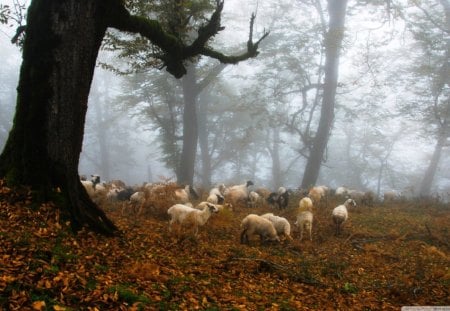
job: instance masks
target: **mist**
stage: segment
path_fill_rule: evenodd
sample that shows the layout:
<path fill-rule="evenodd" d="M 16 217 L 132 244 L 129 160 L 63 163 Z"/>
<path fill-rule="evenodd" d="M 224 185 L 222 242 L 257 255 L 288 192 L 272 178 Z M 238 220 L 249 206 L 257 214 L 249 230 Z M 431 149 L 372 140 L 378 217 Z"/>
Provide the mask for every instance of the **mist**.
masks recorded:
<path fill-rule="evenodd" d="M 204 114 L 204 124 L 211 164 L 211 177 L 205 178 L 201 146 L 197 146 L 194 179 L 195 184 L 206 187 L 216 183 L 238 183 L 252 178 L 257 186 L 299 188 L 310 149 L 308 143 L 315 134 L 320 114 L 315 91 L 301 92 L 305 87 L 323 79 L 319 70 L 323 60 L 318 16 L 303 2 L 279 1 L 259 3 L 258 7 L 236 1 L 226 1 L 222 22 L 227 27 L 215 39 L 212 45 L 226 51 L 243 50 L 248 33 L 248 18 L 257 8 L 256 33 L 270 30 L 270 35 L 261 44 L 259 57 L 234 65 L 225 66 L 197 96 L 197 111 Z M 386 15 L 383 7 L 370 6 L 369 15 L 356 5 L 348 9 L 343 49 L 341 53 L 335 114 L 330 136 L 317 183 L 335 188 L 344 185 L 354 189 L 371 190 L 379 195 L 391 189 L 417 195 L 435 148 L 437 127 L 428 117 L 433 97 L 428 82 L 434 74 L 424 75 L 417 71 L 417 66 L 424 57 L 433 58 L 409 29 L 419 26 Z M 134 68 L 130 74 L 118 74 L 100 65 L 107 64 L 112 68 L 129 69 L 134 59 L 118 58 L 119 51 L 101 50 L 91 89 L 84 135 L 84 143 L 79 165 L 79 174 L 99 174 L 104 181 L 119 179 L 131 185 L 168 180 L 176 181 L 175 154 L 181 150 L 183 96 L 181 81 L 156 68 Z M 9 42 L 14 32 L 6 25 L 1 25 L 0 40 L 3 65 L 0 74 L 0 147 L 3 148 L 13 123 L 16 90 L 20 66 L 20 49 Z M 448 201 L 450 192 L 449 150 L 447 137 L 430 191 Z M 201 58 L 195 64 L 197 77 L 203 80 L 218 62 Z M 447 81 L 439 100 L 448 104 L 449 86 Z M 171 120 L 174 141 L 169 143 L 165 124 Z M 275 163 L 273 153 L 275 148 L 281 157 L 279 163 Z M 427 29 L 436 36 L 440 35 L 438 29 Z M 409 18 L 422 18 L 413 11 Z"/>

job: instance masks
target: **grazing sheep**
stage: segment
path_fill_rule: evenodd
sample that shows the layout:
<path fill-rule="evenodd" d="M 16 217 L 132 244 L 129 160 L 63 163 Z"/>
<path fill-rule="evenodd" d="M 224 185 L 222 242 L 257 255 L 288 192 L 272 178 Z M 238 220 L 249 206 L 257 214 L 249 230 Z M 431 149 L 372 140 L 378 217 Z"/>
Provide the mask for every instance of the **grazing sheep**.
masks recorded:
<path fill-rule="evenodd" d="M 222 204 L 224 201 L 224 197 L 222 195 L 216 194 L 211 194 L 207 197 L 206 201 L 213 204 Z"/>
<path fill-rule="evenodd" d="M 348 197 L 352 199 L 359 204 L 362 204 L 362 202 L 364 198 L 365 192 L 357 190 L 350 189 L 347 193 Z"/>
<path fill-rule="evenodd" d="M 297 214 L 297 220 L 295 224 L 298 227 L 300 231 L 300 242 L 303 238 L 303 231 L 306 230 L 309 232 L 309 237 L 311 242 L 312 240 L 312 230 L 313 214 L 311 211 L 305 210 L 307 211 L 302 211 Z"/>
<path fill-rule="evenodd" d="M 279 242 L 280 241 L 275 228 L 272 223 L 268 220 L 262 217 L 255 214 L 249 214 L 243 219 L 241 223 L 241 227 L 243 230 L 240 237 L 241 244 L 249 244 L 249 236 L 256 234 L 260 236 L 261 243 L 268 241 L 275 241 Z"/>
<path fill-rule="evenodd" d="M 349 189 L 346 187 L 342 186 L 337 188 L 336 187 L 335 194 L 336 196 L 343 197 L 347 196 L 348 194 Z"/>
<path fill-rule="evenodd" d="M 248 187 L 255 184 L 250 180 L 245 183 L 246 184 L 237 185 L 227 188 L 224 193 L 226 200 L 226 201 L 230 202 L 233 206 L 244 203 L 246 204 L 248 201 Z"/>
<path fill-rule="evenodd" d="M 82 185 L 83 185 L 87 192 L 90 197 L 93 197 L 95 194 L 95 192 L 99 192 L 102 191 L 102 192 L 106 191 L 106 187 L 100 183 L 100 176 L 96 174 L 92 174 L 94 175 L 91 175 L 91 179 L 90 181 L 86 180 L 81 180 Z"/>
<path fill-rule="evenodd" d="M 299 202 L 299 210 L 300 212 L 305 211 L 311 211 L 312 213 L 313 208 L 313 204 L 312 200 L 308 197 L 303 197 Z"/>
<path fill-rule="evenodd" d="M 309 197 L 313 200 L 314 204 L 319 204 L 320 201 L 324 198 L 325 198 L 329 189 L 325 186 L 315 186 L 317 187 L 313 187 L 309 190 L 308 197 Z"/>
<path fill-rule="evenodd" d="M 274 207 L 278 207 L 278 209 L 283 209 L 288 207 L 289 201 L 289 192 L 286 188 L 282 187 L 280 187 L 277 192 L 273 192 L 268 195 L 267 201 L 270 205 Z"/>
<path fill-rule="evenodd" d="M 194 208 L 186 205 L 180 204 L 176 204 L 169 208 L 167 212 L 170 218 L 169 225 L 169 231 L 171 231 L 173 223 L 177 223 L 185 227 L 191 226 L 193 229 L 195 237 L 198 233 L 198 227 L 204 225 L 208 220 L 212 214 L 218 212 L 218 208 L 213 204 L 207 202 L 203 202 Z"/>
<path fill-rule="evenodd" d="M 389 190 L 391 191 L 386 191 L 383 198 L 385 203 L 392 202 L 396 201 L 400 196 L 398 192 L 394 190 Z"/>
<path fill-rule="evenodd" d="M 260 216 L 264 218 L 265 218 L 272 222 L 274 226 L 278 236 L 283 236 L 288 239 L 292 241 L 291 232 L 291 227 L 289 222 L 286 218 L 278 216 L 276 216 L 272 213 L 267 213 Z"/>
<path fill-rule="evenodd" d="M 261 199 L 260 195 L 256 192 L 255 191 L 251 191 L 249 194 L 249 206 L 252 207 L 260 207 Z"/>
<path fill-rule="evenodd" d="M 332 214 L 332 218 L 335 225 L 335 235 L 339 235 L 341 231 L 341 227 L 344 222 L 347 221 L 348 217 L 348 208 L 351 206 L 356 206 L 356 202 L 352 199 L 347 199 L 344 203 L 344 204 L 338 206 L 333 209 Z"/>
<path fill-rule="evenodd" d="M 198 195 L 194 188 L 190 185 L 187 185 L 183 188 L 185 189 L 176 189 L 175 191 L 175 195 L 177 202 L 184 203 L 185 203 L 189 202 L 191 198 L 196 199 L 198 199 L 199 196 Z"/>

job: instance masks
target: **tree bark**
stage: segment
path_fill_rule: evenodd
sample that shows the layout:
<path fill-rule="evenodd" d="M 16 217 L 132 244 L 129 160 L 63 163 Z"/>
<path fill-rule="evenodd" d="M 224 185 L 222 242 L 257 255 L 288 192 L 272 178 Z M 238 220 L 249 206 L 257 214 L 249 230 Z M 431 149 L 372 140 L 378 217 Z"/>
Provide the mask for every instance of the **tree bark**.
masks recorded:
<path fill-rule="evenodd" d="M 343 40 L 347 0 L 328 0 L 329 24 L 328 31 L 325 36 L 325 52 L 326 56 L 325 65 L 325 73 L 321 113 L 318 128 L 310 155 L 309 155 L 301 185 L 302 188 L 307 188 L 316 184 L 331 130 L 334 118 L 335 97 L 336 93 L 338 77 L 339 58 Z"/>
<path fill-rule="evenodd" d="M 177 181 L 181 184 L 189 184 L 193 186 L 195 160 L 197 148 L 198 138 L 197 111 L 197 100 L 196 79 L 196 74 L 195 65 L 191 64 L 187 68 L 187 74 L 182 79 L 184 104 L 183 123 L 183 143 L 178 172 Z"/>
<path fill-rule="evenodd" d="M 422 180 L 419 192 L 420 196 L 425 197 L 429 196 L 431 193 L 431 186 L 437 170 L 443 148 L 447 138 L 446 136 L 440 136 L 435 147 L 431 160 Z"/>
<path fill-rule="evenodd" d="M 78 175 L 79 156 L 81 151 L 88 96 L 98 51 L 106 29 L 103 16 L 105 9 L 100 1 L 84 0 L 58 1 L 36 0 L 31 3 L 28 11 L 27 30 L 23 48 L 23 60 L 20 73 L 16 111 L 13 127 L 0 159 L 0 173 L 12 184 L 25 184 L 31 186 L 37 200 L 56 200 L 64 204 L 64 210 L 72 221 L 72 225 L 76 230 L 85 224 L 99 232 L 111 234 L 117 229 L 101 210 L 92 202 L 80 182 Z"/>

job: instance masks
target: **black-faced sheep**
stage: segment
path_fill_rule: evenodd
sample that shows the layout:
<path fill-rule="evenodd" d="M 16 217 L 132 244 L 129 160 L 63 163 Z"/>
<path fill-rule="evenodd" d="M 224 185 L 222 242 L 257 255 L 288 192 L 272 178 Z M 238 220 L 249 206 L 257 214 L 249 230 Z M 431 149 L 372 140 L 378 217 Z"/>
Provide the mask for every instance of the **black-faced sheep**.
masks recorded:
<path fill-rule="evenodd" d="M 279 209 L 283 209 L 288 207 L 290 194 L 289 195 L 289 191 L 285 188 L 284 187 L 280 187 L 277 192 L 274 192 L 270 193 L 267 199 L 267 202 L 272 206 Z"/>

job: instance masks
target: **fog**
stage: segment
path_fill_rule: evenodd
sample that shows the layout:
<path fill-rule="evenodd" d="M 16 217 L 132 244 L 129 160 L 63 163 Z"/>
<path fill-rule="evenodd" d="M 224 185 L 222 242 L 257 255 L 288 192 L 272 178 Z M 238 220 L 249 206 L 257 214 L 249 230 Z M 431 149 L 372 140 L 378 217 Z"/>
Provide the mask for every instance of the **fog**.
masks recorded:
<path fill-rule="evenodd" d="M 311 10 L 302 1 L 281 1 L 254 3 L 227 0 L 225 4 L 222 23 L 227 28 L 214 38 L 213 46 L 230 54 L 245 49 L 251 12 L 257 11 L 255 30 L 259 36 L 265 28 L 272 33 L 260 45 L 258 57 L 233 66 L 226 66 L 214 80 L 198 97 L 198 110 L 207 108 L 209 136 L 212 157 L 219 165 L 213 168 L 211 182 L 233 183 L 253 179 L 256 186 L 277 187 L 272 171 L 273 161 L 267 147 L 272 143 L 271 136 L 275 127 L 279 130 L 278 150 L 281 156 L 282 184 L 290 188 L 299 188 L 307 161 L 300 151 L 304 147 L 297 130 L 302 129 L 311 115 L 311 134 L 317 129 L 318 111 L 307 108 L 299 114 L 303 98 L 299 90 L 307 80 L 314 82 L 318 77 L 316 73 L 321 56 L 320 37 L 312 31 L 317 30 L 318 16 L 305 14 Z M 436 144 L 435 126 L 424 119 L 424 97 L 415 91 L 429 88 L 426 83 L 429 77 L 417 78 L 414 69 L 418 59 L 425 56 L 405 22 L 388 15 L 385 9 L 373 6 L 363 9 L 351 2 L 347 14 L 344 45 L 340 61 L 335 117 L 325 159 L 320 172 L 318 183 L 336 187 L 343 185 L 357 189 L 383 192 L 392 189 L 403 191 L 418 188 L 428 166 Z M 143 73 L 118 75 L 99 66 L 96 70 L 90 93 L 83 148 L 80 158 L 79 174 L 99 174 L 104 181 L 120 179 L 131 185 L 149 181 L 176 180 L 175 170 L 167 165 L 163 133 L 148 112 L 150 107 L 164 114 L 169 97 L 175 104 L 176 116 L 181 118 L 179 81 L 169 76 L 164 70 L 148 69 Z M 14 32 L 8 25 L 1 25 L 0 41 L 3 64 L 0 73 L 0 148 L 4 146 L 8 132 L 12 125 L 16 89 L 20 64 L 20 50 L 9 42 Z M 450 190 L 449 149 L 446 145 L 442 151 L 439 167 L 433 181 L 432 193 L 440 193 L 446 200 Z M 127 69 L 127 60 L 117 58 L 116 53 L 102 50 L 98 61 Z M 200 76 L 216 65 L 215 61 L 201 58 L 196 66 Z M 195 178 L 195 184 L 201 184 L 200 146 L 198 147 Z M 155 81 L 162 80 L 171 91 L 163 93 Z M 286 126 L 296 113 L 295 128 Z M 443 92 L 448 103 L 448 80 Z M 307 99 L 313 101 L 313 92 L 308 92 Z"/>

